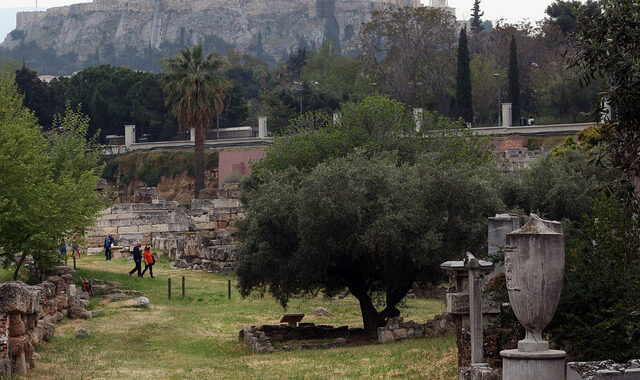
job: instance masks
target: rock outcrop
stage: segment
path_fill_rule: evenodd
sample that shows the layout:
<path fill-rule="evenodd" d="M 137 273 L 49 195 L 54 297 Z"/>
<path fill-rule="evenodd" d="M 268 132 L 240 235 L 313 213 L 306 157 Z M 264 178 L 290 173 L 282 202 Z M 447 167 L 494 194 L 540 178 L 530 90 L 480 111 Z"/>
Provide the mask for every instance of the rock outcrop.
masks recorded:
<path fill-rule="evenodd" d="M 75 53 L 81 61 L 109 45 L 109 55 L 134 54 L 150 47 L 158 49 L 167 44 L 181 46 L 185 44 L 208 43 L 223 52 L 230 48 L 264 58 L 279 60 L 300 46 L 312 47 L 319 46 L 325 39 L 332 39 L 344 52 L 355 51 L 358 47 L 357 36 L 363 22 L 367 22 L 373 10 L 395 6 L 421 6 L 420 1 L 416 0 L 170 0 L 95 0 L 89 3 L 50 8 L 45 12 L 18 12 L 16 32 L 7 35 L 2 46 L 9 48 L 34 41 L 43 48 L 53 48 L 57 54 Z"/>

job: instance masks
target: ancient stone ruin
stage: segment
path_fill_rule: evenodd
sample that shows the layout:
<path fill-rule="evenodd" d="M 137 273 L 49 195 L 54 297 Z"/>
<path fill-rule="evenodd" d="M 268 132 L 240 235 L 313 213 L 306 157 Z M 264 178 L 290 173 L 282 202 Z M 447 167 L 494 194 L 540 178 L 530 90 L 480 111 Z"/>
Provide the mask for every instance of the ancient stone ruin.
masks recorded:
<path fill-rule="evenodd" d="M 446 313 L 441 315 L 436 315 L 433 319 L 422 324 L 412 321 L 406 321 L 401 317 L 390 318 L 384 326 L 377 329 L 378 342 L 385 343 L 411 338 L 432 337 L 439 336 L 454 330 L 455 325 L 451 314 Z"/>
<path fill-rule="evenodd" d="M 56 323 L 66 317 L 74 319 L 86 319 L 91 317 L 99 311 L 86 311 L 89 297 L 87 293 L 76 290 L 73 280 L 72 269 L 68 267 L 57 267 L 47 279 L 40 284 L 33 286 L 20 282 L 8 282 L 0 283 L 0 378 L 9 378 L 13 374 L 27 375 L 28 369 L 34 367 L 33 353 L 35 348 L 39 346 L 43 341 L 47 341 L 53 336 Z"/>
<path fill-rule="evenodd" d="M 217 192 L 218 198 L 212 199 L 195 199 L 185 206 L 173 201 L 165 201 L 152 198 L 147 199 L 152 203 L 118 203 L 103 211 L 97 225 L 88 232 L 87 236 L 90 247 L 89 252 L 101 253 L 104 239 L 108 233 L 112 233 L 117 245 L 112 249 L 114 258 L 129 257 L 129 253 L 138 241 L 144 244 L 151 244 L 154 250 L 163 250 L 172 261 L 174 267 L 205 270 L 211 272 L 227 272 L 232 270 L 237 260 L 233 236 L 236 230 L 234 221 L 244 216 L 244 209 L 239 200 L 237 185 L 227 186 Z"/>

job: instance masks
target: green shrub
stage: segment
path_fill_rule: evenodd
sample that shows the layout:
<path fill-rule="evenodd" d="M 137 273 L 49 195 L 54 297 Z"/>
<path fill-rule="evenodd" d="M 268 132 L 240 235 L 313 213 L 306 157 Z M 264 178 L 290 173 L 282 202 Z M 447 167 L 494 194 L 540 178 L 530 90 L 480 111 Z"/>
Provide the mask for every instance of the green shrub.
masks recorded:
<path fill-rule="evenodd" d="M 107 160 L 101 177 L 110 181 L 115 181 L 116 177 L 116 175 L 118 172 L 120 164 L 118 160 L 119 159 L 109 159 L 111 160 Z"/>
<path fill-rule="evenodd" d="M 620 202 L 619 197 L 603 197 L 598 198 L 593 208 L 593 214 L 589 217 L 585 217 L 582 234 L 575 234 L 568 242 L 564 286 L 559 306 L 550 328 L 552 339 L 560 347 L 566 349 L 571 360 L 597 360 L 612 359 L 618 361 L 625 361 L 636 357 L 640 351 L 640 297 L 640 283 L 638 275 L 640 271 L 640 240 L 636 218 L 637 212 L 627 203 Z"/>

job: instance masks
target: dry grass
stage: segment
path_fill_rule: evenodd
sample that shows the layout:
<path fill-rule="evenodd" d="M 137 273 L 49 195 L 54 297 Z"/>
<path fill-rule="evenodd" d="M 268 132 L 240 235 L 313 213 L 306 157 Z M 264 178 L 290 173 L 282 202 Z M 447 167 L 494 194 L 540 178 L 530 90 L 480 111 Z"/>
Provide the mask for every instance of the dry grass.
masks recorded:
<path fill-rule="evenodd" d="M 383 345 L 378 344 L 323 350 L 306 350 L 256 355 L 237 339 L 239 329 L 247 326 L 278 322 L 284 311 L 271 297 L 242 299 L 234 289 L 231 302 L 226 299 L 227 280 L 235 278 L 185 270 L 172 270 L 165 261 L 158 263 L 157 280 L 132 278 L 125 274 L 131 263 L 124 261 L 104 262 L 98 256 L 81 258 L 79 273 L 83 276 L 123 282 L 131 288 L 141 290 L 151 301 L 151 309 L 139 310 L 129 307 L 126 301 L 109 303 L 101 299 L 93 299 L 91 307 L 103 310 L 103 314 L 90 320 L 65 320 L 57 325 L 55 337 L 39 349 L 35 367 L 28 378 L 49 379 L 278 379 L 456 379 L 456 355 L 455 342 L 453 336 L 409 340 Z M 304 320 L 324 324 L 362 326 L 356 299 L 348 296 L 340 299 L 311 298 L 292 301 L 287 311 L 307 313 Z M 402 308 L 405 318 L 423 322 L 443 310 L 442 301 L 412 299 Z M 333 311 L 334 317 L 315 317 L 310 314 L 316 306 L 324 306 Z M 85 340 L 77 340 L 73 337 L 78 326 L 86 328 L 91 336 Z M 187 295 L 183 300 L 179 293 L 179 278 L 184 275 L 187 283 Z M 165 297 L 168 276 L 173 279 L 174 295 L 170 301 Z"/>

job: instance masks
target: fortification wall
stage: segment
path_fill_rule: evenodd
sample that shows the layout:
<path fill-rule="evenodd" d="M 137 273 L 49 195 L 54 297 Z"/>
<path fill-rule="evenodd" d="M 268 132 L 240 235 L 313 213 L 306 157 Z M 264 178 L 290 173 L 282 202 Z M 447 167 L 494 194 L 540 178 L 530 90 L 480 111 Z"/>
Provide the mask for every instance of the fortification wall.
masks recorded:
<path fill-rule="evenodd" d="M 44 11 L 35 11 L 31 12 L 17 12 L 16 17 L 16 30 L 22 30 L 25 25 L 38 23 L 43 20 L 46 14 Z"/>

